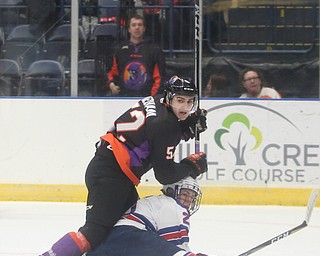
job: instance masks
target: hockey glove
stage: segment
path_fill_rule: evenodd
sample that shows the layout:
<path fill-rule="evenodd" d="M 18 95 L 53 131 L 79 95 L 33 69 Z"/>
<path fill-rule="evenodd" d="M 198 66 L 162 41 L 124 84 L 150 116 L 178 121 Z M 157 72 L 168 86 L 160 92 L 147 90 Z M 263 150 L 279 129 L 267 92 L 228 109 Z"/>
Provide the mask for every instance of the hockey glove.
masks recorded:
<path fill-rule="evenodd" d="M 197 128 L 197 132 L 200 133 L 204 132 L 207 128 L 206 117 L 207 111 L 204 109 L 198 109 L 198 110 L 191 114 L 189 116 L 186 120 L 180 122 L 180 123 L 182 130 L 182 135 L 183 133 L 182 139 L 186 141 L 195 137 L 195 131 Z"/>
<path fill-rule="evenodd" d="M 207 161 L 206 154 L 202 152 L 200 152 L 196 154 L 192 154 L 187 157 L 183 159 L 182 159 L 180 163 L 190 165 L 188 166 L 192 167 L 193 171 L 190 175 L 191 177 L 195 179 L 197 176 L 203 173 L 207 172 L 208 168 L 207 165 Z"/>

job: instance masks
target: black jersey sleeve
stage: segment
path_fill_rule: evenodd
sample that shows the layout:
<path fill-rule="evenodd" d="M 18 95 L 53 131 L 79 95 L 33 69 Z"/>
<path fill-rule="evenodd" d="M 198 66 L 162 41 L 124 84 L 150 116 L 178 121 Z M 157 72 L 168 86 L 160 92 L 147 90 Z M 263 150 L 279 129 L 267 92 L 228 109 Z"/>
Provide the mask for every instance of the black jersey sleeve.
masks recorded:
<path fill-rule="evenodd" d="M 173 122 L 159 122 L 153 126 L 149 135 L 151 147 L 151 153 L 150 157 L 156 179 L 162 184 L 168 184 L 176 182 L 185 177 L 191 174 L 193 171 L 191 167 L 185 164 L 178 163 L 174 161 L 174 155 L 176 147 L 179 143 L 181 139 L 181 129 L 178 122 L 177 121 Z"/>

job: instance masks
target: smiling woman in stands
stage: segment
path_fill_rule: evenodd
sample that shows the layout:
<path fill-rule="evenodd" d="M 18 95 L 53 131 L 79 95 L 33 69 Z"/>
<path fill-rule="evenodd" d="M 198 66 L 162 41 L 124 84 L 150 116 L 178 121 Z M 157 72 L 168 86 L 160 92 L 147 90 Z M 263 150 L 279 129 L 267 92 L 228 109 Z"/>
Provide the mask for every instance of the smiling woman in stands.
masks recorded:
<path fill-rule="evenodd" d="M 242 85 L 245 92 L 241 94 L 240 98 L 262 98 L 277 99 L 281 98 L 281 95 L 274 89 L 266 86 L 266 82 L 265 81 L 262 73 L 260 70 L 253 68 L 247 68 L 241 72 L 240 75 L 240 80 Z"/>

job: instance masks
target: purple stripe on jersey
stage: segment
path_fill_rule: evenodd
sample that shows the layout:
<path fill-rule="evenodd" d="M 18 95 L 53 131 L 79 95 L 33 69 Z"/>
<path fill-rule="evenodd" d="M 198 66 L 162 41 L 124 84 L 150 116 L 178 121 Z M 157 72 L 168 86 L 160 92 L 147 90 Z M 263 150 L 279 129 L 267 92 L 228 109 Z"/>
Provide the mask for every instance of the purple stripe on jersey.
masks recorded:
<path fill-rule="evenodd" d="M 147 141 L 144 142 L 138 147 L 133 148 L 135 149 L 129 150 L 130 160 L 130 165 L 133 167 L 139 166 L 143 166 L 143 161 L 147 158 L 149 157 L 150 153 L 149 149 L 149 145 Z"/>

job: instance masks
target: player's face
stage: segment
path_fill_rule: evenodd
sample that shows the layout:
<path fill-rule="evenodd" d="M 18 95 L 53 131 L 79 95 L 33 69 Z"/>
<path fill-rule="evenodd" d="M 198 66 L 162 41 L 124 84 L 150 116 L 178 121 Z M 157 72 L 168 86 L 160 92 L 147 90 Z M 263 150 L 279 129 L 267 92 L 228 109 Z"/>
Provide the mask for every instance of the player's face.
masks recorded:
<path fill-rule="evenodd" d="M 179 195 L 178 194 L 178 199 L 181 204 L 186 208 L 189 209 L 189 208 L 192 204 L 196 197 L 196 192 L 192 190 L 185 188 L 181 188 Z"/>
<path fill-rule="evenodd" d="M 195 98 L 194 96 L 176 95 L 172 98 L 171 103 L 172 104 L 170 104 L 173 111 L 179 120 L 185 120 L 189 115 L 195 103 Z"/>
<path fill-rule="evenodd" d="M 128 30 L 132 38 L 137 39 L 142 39 L 145 31 L 145 28 L 144 23 L 142 19 L 138 19 L 132 18 L 130 21 L 130 25 Z"/>
<path fill-rule="evenodd" d="M 243 79 L 243 85 L 249 94 L 254 97 L 258 96 L 261 90 L 261 80 L 259 76 L 256 72 L 252 71 L 248 71 L 248 72 L 244 74 Z"/>

